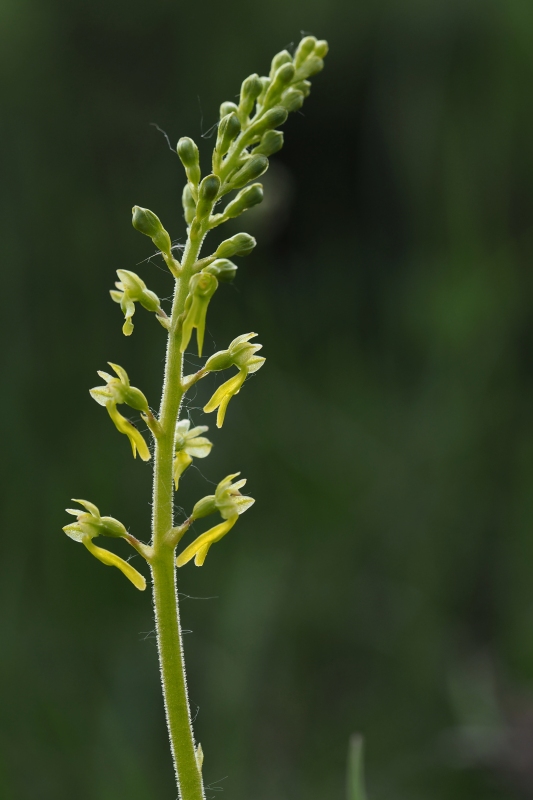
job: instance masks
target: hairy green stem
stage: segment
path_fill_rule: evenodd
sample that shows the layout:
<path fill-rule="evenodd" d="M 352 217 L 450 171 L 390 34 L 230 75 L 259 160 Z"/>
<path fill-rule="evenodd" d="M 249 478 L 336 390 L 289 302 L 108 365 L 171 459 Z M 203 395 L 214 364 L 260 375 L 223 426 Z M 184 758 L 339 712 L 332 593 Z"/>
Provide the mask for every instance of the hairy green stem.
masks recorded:
<path fill-rule="evenodd" d="M 175 539 L 172 535 L 173 521 L 173 466 L 175 431 L 184 392 L 182 383 L 183 356 L 180 351 L 181 337 L 180 316 L 183 312 L 190 278 L 202 244 L 203 235 L 196 241 L 188 239 L 174 297 L 165 366 L 165 376 L 159 421 L 160 432 L 156 439 L 154 460 L 153 515 L 153 555 L 150 561 L 153 583 L 155 617 L 162 686 L 169 734 L 179 793 L 181 800 L 204 800 L 202 776 L 197 763 L 187 690 L 176 580 L 175 553 Z"/>

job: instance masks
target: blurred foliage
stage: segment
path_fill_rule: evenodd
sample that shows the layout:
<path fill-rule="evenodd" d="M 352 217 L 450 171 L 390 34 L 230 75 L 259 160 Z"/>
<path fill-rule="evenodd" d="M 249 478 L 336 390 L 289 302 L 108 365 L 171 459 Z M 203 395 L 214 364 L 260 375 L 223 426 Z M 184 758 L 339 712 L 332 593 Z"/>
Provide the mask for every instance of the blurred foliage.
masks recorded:
<path fill-rule="evenodd" d="M 184 508 L 229 472 L 241 470 L 258 504 L 200 571 L 191 565 L 180 572 L 190 689 L 211 797 L 222 787 L 230 800 L 319 800 L 343 798 L 348 736 L 356 729 L 366 736 L 368 796 L 401 800 L 533 798 L 533 144 L 533 10 L 528 0 L 403 0 L 304 0 L 188 4 L 175 0 L 1 0 L 0 9 L 2 293 L 2 428 L 3 458 L 0 693 L 0 799 L 150 800 L 175 797 L 160 694 L 150 601 L 62 534 L 69 497 L 85 496 L 146 539 L 150 514 L 150 467 L 138 462 L 87 393 L 108 359 L 123 365 L 155 406 L 160 387 L 164 331 L 141 311 L 131 341 L 121 336 L 121 313 L 108 297 L 117 268 L 133 269 L 153 251 L 131 227 L 130 210 L 135 203 L 154 209 L 177 240 L 185 235 L 180 206 L 183 173 L 154 122 L 175 142 L 181 135 L 208 136 L 222 100 L 233 98 L 246 74 L 265 71 L 272 53 L 299 39 L 300 28 L 330 40 L 331 52 L 304 110 L 286 125 L 286 148 L 274 159 L 267 210 L 250 217 L 261 246 L 241 263 L 235 287 L 222 287 L 210 309 L 207 355 L 244 331 L 259 330 L 268 364 L 233 403 L 210 458 L 182 478 Z M 149 287 L 168 299 L 172 282 L 155 260 L 138 268 Z M 200 409 L 214 383 L 201 387 L 189 410 L 195 425 L 203 422 Z"/>

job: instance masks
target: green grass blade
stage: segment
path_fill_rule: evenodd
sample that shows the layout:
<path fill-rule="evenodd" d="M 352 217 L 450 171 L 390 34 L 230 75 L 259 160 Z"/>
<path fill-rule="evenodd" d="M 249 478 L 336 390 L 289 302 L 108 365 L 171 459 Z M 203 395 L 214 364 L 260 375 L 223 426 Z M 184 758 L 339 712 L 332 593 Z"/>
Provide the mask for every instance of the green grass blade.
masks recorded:
<path fill-rule="evenodd" d="M 364 744 L 363 737 L 359 734 L 353 734 L 350 739 L 349 743 L 348 758 L 347 781 L 347 800 L 367 800 L 367 797 L 364 782 Z"/>

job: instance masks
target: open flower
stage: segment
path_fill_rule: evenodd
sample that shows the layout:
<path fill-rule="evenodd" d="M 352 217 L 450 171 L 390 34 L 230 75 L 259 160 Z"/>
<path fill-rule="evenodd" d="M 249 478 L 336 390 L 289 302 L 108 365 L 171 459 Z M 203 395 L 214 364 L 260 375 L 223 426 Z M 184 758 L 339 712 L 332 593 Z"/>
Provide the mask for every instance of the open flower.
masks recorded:
<path fill-rule="evenodd" d="M 149 413 L 148 401 L 140 390 L 130 385 L 129 377 L 124 369 L 118 365 L 108 362 L 118 377 L 113 376 L 103 371 L 98 371 L 98 375 L 106 381 L 106 385 L 92 388 L 90 393 L 94 400 L 106 408 L 118 431 L 128 436 L 132 449 L 135 458 L 138 450 L 141 460 L 148 461 L 151 457 L 147 444 L 142 435 L 135 426 L 118 411 L 117 404 L 125 404 L 145 414 Z"/>
<path fill-rule="evenodd" d="M 149 311 L 156 313 L 160 317 L 165 318 L 166 316 L 161 308 L 159 299 L 156 294 L 147 288 L 143 280 L 134 272 L 127 270 L 117 270 L 117 274 L 120 280 L 114 284 L 118 290 L 111 290 L 110 295 L 115 302 L 119 303 L 122 311 L 125 317 L 125 322 L 122 329 L 124 335 L 129 336 L 133 331 L 134 327 L 131 319 L 135 312 L 135 302 L 138 302 Z"/>
<path fill-rule="evenodd" d="M 78 509 L 66 509 L 67 513 L 77 516 L 77 521 L 63 527 L 66 534 L 75 541 L 80 542 L 99 560 L 106 565 L 116 567 L 140 590 L 144 590 L 146 586 L 146 579 L 127 562 L 115 554 L 93 544 L 92 540 L 100 535 L 116 538 L 125 538 L 128 534 L 123 524 L 114 518 L 100 515 L 99 509 L 93 504 L 87 501 L 79 499 L 72 499 L 84 507 L 85 511 Z"/>
<path fill-rule="evenodd" d="M 241 494 L 240 490 L 246 483 L 246 479 L 242 479 L 232 484 L 232 480 L 241 474 L 236 473 L 228 476 L 219 483 L 214 495 L 206 496 L 195 505 L 192 515 L 192 519 L 198 519 L 218 511 L 224 521 L 202 534 L 183 551 L 176 559 L 177 566 L 181 567 L 194 558 L 196 566 L 202 566 L 211 545 L 224 537 L 236 523 L 240 514 L 244 513 L 256 501 L 252 498 Z"/>
<path fill-rule="evenodd" d="M 176 490 L 178 489 L 179 479 L 183 473 L 192 462 L 192 458 L 204 458 L 209 455 L 213 444 L 206 438 L 199 435 L 208 430 L 208 426 L 198 426 L 190 430 L 190 420 L 187 419 L 179 421 L 176 427 L 175 454 L 173 470 L 173 474 Z"/>
<path fill-rule="evenodd" d="M 238 394 L 248 375 L 260 369 L 264 363 L 266 359 L 255 354 L 263 347 L 259 344 L 251 344 L 249 340 L 258 334 L 248 333 L 240 336 L 233 340 L 227 350 L 216 353 L 206 362 L 205 369 L 211 371 L 225 369 L 233 365 L 238 367 L 239 372 L 218 388 L 203 409 L 206 414 L 218 409 L 217 418 L 217 427 L 222 427 L 229 402 L 234 395 Z"/>

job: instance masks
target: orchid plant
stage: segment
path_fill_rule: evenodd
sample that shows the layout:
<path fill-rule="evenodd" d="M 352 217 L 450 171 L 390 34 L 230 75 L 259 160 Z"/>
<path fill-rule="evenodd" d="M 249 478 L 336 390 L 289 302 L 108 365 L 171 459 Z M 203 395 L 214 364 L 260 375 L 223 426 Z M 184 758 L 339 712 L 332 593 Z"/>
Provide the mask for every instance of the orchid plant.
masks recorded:
<path fill-rule="evenodd" d="M 180 138 L 176 151 L 187 175 L 182 197 L 187 238 L 181 261 L 177 257 L 169 234 L 153 211 L 134 205 L 132 226 L 151 239 L 176 282 L 171 311 L 166 314 L 158 297 L 135 272 L 119 269 L 116 288 L 109 292 L 124 314 L 123 335 L 131 336 L 137 303 L 154 315 L 168 336 L 160 410 L 155 414 L 142 391 L 132 385 L 125 368 L 110 362 L 113 373 L 98 372 L 105 384 L 89 390 L 94 400 L 106 409 L 117 430 L 128 437 L 134 457 L 154 462 L 152 535 L 149 545 L 129 533 L 120 521 L 101 514 L 96 505 L 85 500 L 76 500 L 80 508 L 66 510 L 77 518 L 62 530 L 75 541 L 82 543 L 102 564 L 118 568 L 139 591 L 146 588 L 146 578 L 129 563 L 110 551 L 94 544 L 95 537 L 123 538 L 144 558 L 151 573 L 160 668 L 167 723 L 180 800 L 201 800 L 205 797 L 202 775 L 203 751 L 194 739 L 187 689 L 175 571 L 193 560 L 197 567 L 203 564 L 212 545 L 223 539 L 255 501 L 241 492 L 247 481 L 234 472 L 221 480 L 214 493 L 199 500 L 181 525 L 174 523 L 174 498 L 182 476 L 194 459 L 208 457 L 212 444 L 204 435 L 208 426 L 190 427 L 189 418 L 180 418 L 183 401 L 192 387 L 210 373 L 233 369 L 237 371 L 218 387 L 203 409 L 206 414 L 217 411 L 216 426 L 222 428 L 230 401 L 242 390 L 247 378 L 265 364 L 253 332 L 237 336 L 226 349 L 211 355 L 200 370 L 190 375 L 183 375 L 184 355 L 195 337 L 198 355 L 202 355 L 207 311 L 220 283 L 233 280 L 238 269 L 230 259 L 248 255 L 256 245 L 254 237 L 241 232 L 223 241 L 211 255 L 199 258 L 205 237 L 211 230 L 242 214 L 263 200 L 263 185 L 256 180 L 269 168 L 269 158 L 283 147 L 283 134 L 279 129 L 290 113 L 300 109 L 311 90 L 310 78 L 322 70 L 328 49 L 327 43 L 306 35 L 292 54 L 284 49 L 273 58 L 268 76 L 250 75 L 242 84 L 238 103 L 222 102 L 210 174 L 202 178 L 197 144 L 189 137 Z M 175 554 L 194 521 L 217 514 L 222 519 Z M 125 405 L 139 413 L 152 435 L 150 445 L 136 426 L 117 409 Z"/>

